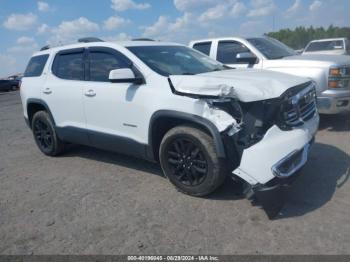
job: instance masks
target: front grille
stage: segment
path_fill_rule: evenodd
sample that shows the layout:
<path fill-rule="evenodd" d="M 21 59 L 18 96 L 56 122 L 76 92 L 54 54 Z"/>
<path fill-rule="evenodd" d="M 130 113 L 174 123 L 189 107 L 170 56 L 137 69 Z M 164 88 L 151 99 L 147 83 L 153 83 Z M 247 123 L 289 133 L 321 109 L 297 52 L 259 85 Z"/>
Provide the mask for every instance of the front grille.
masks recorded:
<path fill-rule="evenodd" d="M 307 121 L 314 117 L 317 112 L 316 95 L 315 87 L 313 83 L 309 85 L 301 91 L 294 95 L 286 98 L 283 108 L 283 117 L 286 125 L 292 127 L 301 125 Z"/>

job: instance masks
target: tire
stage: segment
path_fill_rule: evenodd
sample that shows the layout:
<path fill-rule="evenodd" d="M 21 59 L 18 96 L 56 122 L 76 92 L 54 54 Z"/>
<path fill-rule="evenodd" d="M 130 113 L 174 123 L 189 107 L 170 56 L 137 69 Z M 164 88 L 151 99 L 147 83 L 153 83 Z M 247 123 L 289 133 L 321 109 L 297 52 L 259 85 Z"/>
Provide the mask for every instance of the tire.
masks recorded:
<path fill-rule="evenodd" d="M 17 86 L 12 86 L 11 89 L 11 91 L 16 91 L 18 89 Z"/>
<path fill-rule="evenodd" d="M 35 113 L 33 117 L 32 124 L 32 130 L 35 141 L 37 145 L 41 152 L 48 156 L 56 156 L 63 153 L 65 145 L 58 137 L 55 130 L 53 123 L 50 117 L 47 112 L 43 111 L 38 111 L 40 112 Z"/>
<path fill-rule="evenodd" d="M 182 192 L 189 195 L 198 197 L 208 195 L 216 190 L 224 181 L 226 176 L 224 160 L 218 158 L 213 139 L 206 133 L 196 128 L 185 126 L 180 126 L 174 128 L 167 132 L 163 138 L 160 146 L 159 155 L 160 163 L 164 174 L 177 189 Z"/>

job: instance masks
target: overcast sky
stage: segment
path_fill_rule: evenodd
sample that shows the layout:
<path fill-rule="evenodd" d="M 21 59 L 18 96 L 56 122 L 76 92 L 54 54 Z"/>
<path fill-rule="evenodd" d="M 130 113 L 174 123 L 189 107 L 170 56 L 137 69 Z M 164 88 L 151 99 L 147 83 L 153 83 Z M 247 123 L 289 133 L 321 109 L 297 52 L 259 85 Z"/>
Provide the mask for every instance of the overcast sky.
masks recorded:
<path fill-rule="evenodd" d="M 344 0 L 97 0 L 47 0 L 43 1 L 29 0 L 0 0 L 0 77 L 10 74 L 23 71 L 32 52 L 47 44 L 55 45 L 73 42 L 80 37 L 87 36 L 96 36 L 112 41 L 140 37 L 149 37 L 161 40 L 174 41 L 187 44 L 192 39 L 207 37 L 235 35 L 261 35 L 274 29 L 291 28 L 302 25 L 327 26 L 331 24 L 339 26 L 350 26 L 350 0 Z"/>

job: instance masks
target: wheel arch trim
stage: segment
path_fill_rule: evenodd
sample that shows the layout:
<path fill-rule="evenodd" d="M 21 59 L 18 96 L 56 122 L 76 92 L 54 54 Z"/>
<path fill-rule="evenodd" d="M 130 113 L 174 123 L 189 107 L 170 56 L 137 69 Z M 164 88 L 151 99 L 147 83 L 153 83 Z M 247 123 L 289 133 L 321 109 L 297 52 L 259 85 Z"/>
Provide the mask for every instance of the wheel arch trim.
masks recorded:
<path fill-rule="evenodd" d="M 50 109 L 46 102 L 41 99 L 34 98 L 30 98 L 29 100 L 28 98 L 26 105 L 26 109 L 28 117 L 28 122 L 30 127 L 31 127 L 31 123 L 32 119 L 30 119 L 29 112 L 29 107 L 31 104 L 35 104 L 43 106 L 49 115 L 52 121 L 53 121 L 53 124 L 56 128 L 56 124 Z"/>
<path fill-rule="evenodd" d="M 197 115 L 181 112 L 173 110 L 159 110 L 154 113 L 151 118 L 149 126 L 149 136 L 148 134 L 149 145 L 153 153 L 154 152 L 153 143 L 153 139 L 154 125 L 156 121 L 160 118 L 166 117 L 173 118 L 186 121 L 187 122 L 192 122 L 205 128 L 209 131 L 214 140 L 214 144 L 219 158 L 226 158 L 226 154 L 224 146 L 221 135 L 219 131 L 215 125 L 207 119 Z"/>

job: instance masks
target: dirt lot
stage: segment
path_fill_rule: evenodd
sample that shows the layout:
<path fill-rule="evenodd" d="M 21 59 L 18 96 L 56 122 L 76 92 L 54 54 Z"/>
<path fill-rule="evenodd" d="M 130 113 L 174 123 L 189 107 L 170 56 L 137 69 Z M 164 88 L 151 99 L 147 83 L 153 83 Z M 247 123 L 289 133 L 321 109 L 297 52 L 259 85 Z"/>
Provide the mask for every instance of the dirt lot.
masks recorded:
<path fill-rule="evenodd" d="M 74 147 L 62 157 L 50 158 L 41 154 L 35 145 L 29 129 L 25 126 L 18 92 L 0 94 L 0 254 L 199 254 L 329 254 L 350 254 L 350 182 L 345 180 L 350 166 L 350 116 L 322 118 L 320 130 L 309 161 L 300 178 L 289 192 L 288 201 L 279 218 L 273 221 L 268 220 L 263 210 L 252 206 L 250 202 L 235 195 L 233 183 L 229 180 L 216 193 L 205 199 L 189 197 L 178 192 L 163 178 L 159 167 L 144 161 L 85 147 Z"/>

